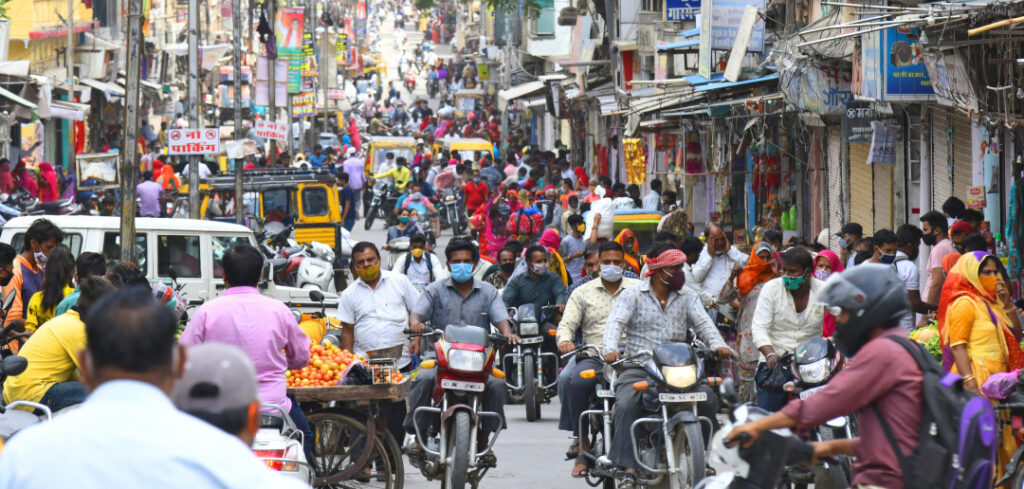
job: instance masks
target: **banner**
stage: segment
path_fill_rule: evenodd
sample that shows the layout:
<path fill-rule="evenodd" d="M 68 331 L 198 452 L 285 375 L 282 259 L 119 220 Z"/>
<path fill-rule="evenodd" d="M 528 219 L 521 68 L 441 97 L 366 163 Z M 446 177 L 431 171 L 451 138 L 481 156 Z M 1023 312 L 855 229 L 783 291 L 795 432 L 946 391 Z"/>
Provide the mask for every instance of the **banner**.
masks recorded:
<path fill-rule="evenodd" d="M 283 122 L 274 122 L 260 119 L 256 121 L 254 127 L 256 135 L 263 138 L 281 141 L 286 141 L 288 133 L 288 125 Z"/>
<path fill-rule="evenodd" d="M 749 4 L 756 7 L 760 13 L 765 11 L 765 0 L 715 0 L 710 13 L 710 33 L 711 49 L 730 51 L 739 33 L 739 25 L 744 11 Z M 751 34 L 750 41 L 747 51 L 752 52 L 762 52 L 764 48 L 764 36 L 765 26 L 763 17 L 759 17 Z"/>
<path fill-rule="evenodd" d="M 215 128 L 207 128 L 203 129 L 171 129 L 167 131 L 168 145 L 168 154 L 191 155 L 218 154 L 221 152 L 220 147 L 220 136 L 219 129 Z"/>
<path fill-rule="evenodd" d="M 295 117 L 310 117 L 315 115 L 315 94 L 312 92 L 305 92 L 293 96 L 292 100 L 293 106 L 293 113 Z"/>
<path fill-rule="evenodd" d="M 336 54 L 336 61 L 339 66 L 348 66 L 348 58 L 347 54 L 348 48 L 348 38 L 347 34 L 343 32 L 339 32 L 337 35 L 337 39 L 335 48 Z"/>
<path fill-rule="evenodd" d="M 278 54 L 279 58 L 288 60 L 288 93 L 299 93 L 301 86 L 301 71 L 303 28 L 304 19 L 303 14 L 303 8 L 291 7 L 280 7 L 277 12 L 277 19 L 275 25 L 275 33 L 278 45 Z"/>

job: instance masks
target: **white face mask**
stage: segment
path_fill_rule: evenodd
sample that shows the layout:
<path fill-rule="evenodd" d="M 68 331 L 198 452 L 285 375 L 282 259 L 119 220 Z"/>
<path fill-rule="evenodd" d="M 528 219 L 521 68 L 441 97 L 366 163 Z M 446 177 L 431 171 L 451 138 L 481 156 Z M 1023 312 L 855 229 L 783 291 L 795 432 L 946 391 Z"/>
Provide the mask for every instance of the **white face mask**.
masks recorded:
<path fill-rule="evenodd" d="M 41 251 L 34 251 L 34 258 L 38 267 L 42 270 L 44 270 L 46 265 L 47 259 L 47 255 Z"/>
<path fill-rule="evenodd" d="M 602 264 L 601 267 L 600 274 L 601 278 L 609 282 L 617 282 L 621 280 L 624 272 L 622 267 L 610 264 Z"/>

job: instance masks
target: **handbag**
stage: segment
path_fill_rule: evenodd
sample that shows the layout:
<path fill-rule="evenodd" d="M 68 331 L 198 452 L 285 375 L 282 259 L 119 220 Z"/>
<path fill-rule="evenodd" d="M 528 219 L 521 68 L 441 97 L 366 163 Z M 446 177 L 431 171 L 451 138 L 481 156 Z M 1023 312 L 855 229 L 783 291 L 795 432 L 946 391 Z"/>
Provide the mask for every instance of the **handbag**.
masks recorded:
<path fill-rule="evenodd" d="M 780 358 L 772 368 L 768 368 L 766 363 L 759 363 L 755 376 L 755 381 L 756 385 L 765 391 L 779 393 L 784 392 L 784 384 L 790 380 L 785 371 L 789 366 L 791 355 L 787 353 L 784 357 Z"/>

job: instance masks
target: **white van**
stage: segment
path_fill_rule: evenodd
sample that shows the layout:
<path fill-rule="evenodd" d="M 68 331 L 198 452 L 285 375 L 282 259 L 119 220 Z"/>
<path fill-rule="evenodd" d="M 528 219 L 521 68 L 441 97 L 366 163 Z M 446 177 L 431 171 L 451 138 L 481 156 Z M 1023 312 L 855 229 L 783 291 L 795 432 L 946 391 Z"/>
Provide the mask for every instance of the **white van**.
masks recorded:
<path fill-rule="evenodd" d="M 185 286 L 182 291 L 192 304 L 210 300 L 218 296 L 225 289 L 219 263 L 222 253 L 235 243 L 242 242 L 257 246 L 253 233 L 249 228 L 240 225 L 213 221 L 172 218 L 141 218 L 136 218 L 136 242 L 139 264 L 151 281 L 170 281 L 169 270 L 173 268 L 178 274 L 177 282 Z M 26 230 L 39 217 L 48 219 L 65 232 L 64 243 L 76 257 L 83 251 L 99 252 L 107 259 L 108 269 L 120 262 L 120 217 L 63 215 L 15 217 L 3 225 L 0 241 L 11 244 L 16 250 L 21 250 Z M 260 284 L 261 293 L 276 298 L 303 312 L 320 312 L 320 304 L 310 301 L 309 291 L 294 287 L 278 286 L 269 279 Z M 324 292 L 325 304 L 328 310 L 336 309 L 339 294 Z M 274 276 L 268 264 L 264 277 Z"/>

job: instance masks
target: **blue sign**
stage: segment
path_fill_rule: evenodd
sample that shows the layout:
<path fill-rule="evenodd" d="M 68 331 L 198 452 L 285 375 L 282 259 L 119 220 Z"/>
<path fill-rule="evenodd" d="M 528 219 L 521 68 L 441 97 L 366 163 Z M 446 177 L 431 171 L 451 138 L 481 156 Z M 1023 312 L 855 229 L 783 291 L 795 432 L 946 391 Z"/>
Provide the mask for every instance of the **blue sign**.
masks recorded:
<path fill-rule="evenodd" d="M 666 0 L 665 4 L 667 21 L 675 21 L 694 20 L 700 12 L 701 4 L 701 0 Z"/>
<path fill-rule="evenodd" d="M 714 0 L 711 16 L 711 49 L 718 50 L 731 51 L 739 32 L 739 27 L 745 8 L 749 5 L 755 6 L 760 13 L 765 11 L 765 0 Z M 765 26 L 763 17 L 759 16 L 751 34 L 748 52 L 762 52 L 764 48 L 764 34 Z"/>
<path fill-rule="evenodd" d="M 886 62 L 884 66 L 885 78 L 885 100 L 910 100 L 931 99 L 934 93 L 930 79 L 927 71 L 919 36 L 919 29 L 903 27 L 894 27 L 883 31 L 884 35 L 882 47 Z"/>

